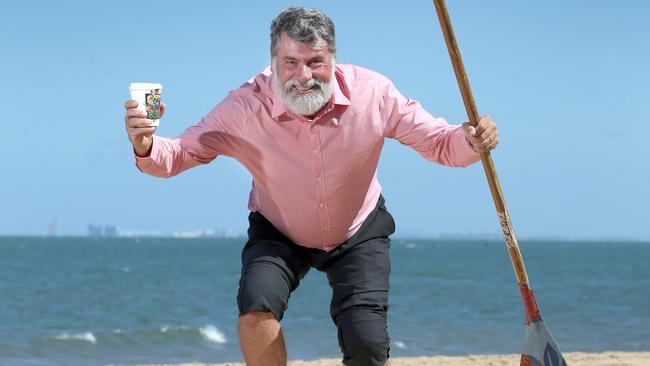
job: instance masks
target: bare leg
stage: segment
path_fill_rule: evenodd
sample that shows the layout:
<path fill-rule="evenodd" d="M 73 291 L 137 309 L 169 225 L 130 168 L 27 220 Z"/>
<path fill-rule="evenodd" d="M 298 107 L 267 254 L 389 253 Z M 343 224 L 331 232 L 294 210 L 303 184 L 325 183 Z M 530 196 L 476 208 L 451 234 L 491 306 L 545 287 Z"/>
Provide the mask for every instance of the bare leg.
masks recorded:
<path fill-rule="evenodd" d="M 239 317 L 239 334 L 241 349 L 245 359 L 247 366 L 286 366 L 287 362 L 287 358 L 285 344 L 280 325 L 272 313 L 258 312 L 249 312 Z"/>

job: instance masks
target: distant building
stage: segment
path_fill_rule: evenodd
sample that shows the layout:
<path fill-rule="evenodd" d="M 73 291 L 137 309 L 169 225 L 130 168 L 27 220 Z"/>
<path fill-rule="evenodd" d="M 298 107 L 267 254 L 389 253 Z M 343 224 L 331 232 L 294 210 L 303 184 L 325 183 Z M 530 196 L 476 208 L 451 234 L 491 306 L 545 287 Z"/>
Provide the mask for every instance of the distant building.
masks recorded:
<path fill-rule="evenodd" d="M 244 232 L 238 230 L 230 229 L 224 229 L 221 233 L 221 237 L 226 238 L 241 238 L 246 236 Z"/>
<path fill-rule="evenodd" d="M 230 229 L 221 230 L 211 229 L 205 230 L 183 231 L 172 232 L 171 237 L 182 238 L 239 238 L 245 236 L 242 232 Z"/>
<path fill-rule="evenodd" d="M 57 234 L 57 226 L 56 219 L 53 219 L 49 225 L 47 227 L 47 236 L 51 236 L 50 237 L 58 235 Z"/>
<path fill-rule="evenodd" d="M 114 237 L 118 236 L 117 230 L 116 226 L 112 225 L 108 225 L 104 227 L 104 236 L 107 237 Z"/>
<path fill-rule="evenodd" d="M 88 237 L 118 237 L 118 232 L 116 226 L 112 225 L 105 225 L 107 226 L 88 224 Z"/>
<path fill-rule="evenodd" d="M 88 236 L 93 237 L 101 237 L 103 234 L 102 227 L 97 225 L 88 224 Z"/>

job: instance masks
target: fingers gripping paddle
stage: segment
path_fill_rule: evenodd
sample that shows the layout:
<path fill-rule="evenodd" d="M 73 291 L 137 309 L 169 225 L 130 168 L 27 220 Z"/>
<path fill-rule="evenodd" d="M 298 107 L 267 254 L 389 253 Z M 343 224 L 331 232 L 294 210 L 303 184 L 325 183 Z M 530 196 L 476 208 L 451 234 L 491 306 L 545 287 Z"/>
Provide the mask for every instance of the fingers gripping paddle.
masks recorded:
<path fill-rule="evenodd" d="M 526 313 L 526 328 L 520 366 L 566 366 L 566 363 L 557 345 L 542 319 L 533 294 L 530 288 L 528 278 L 520 251 L 501 190 L 491 156 L 489 151 L 480 154 L 482 163 L 488 182 L 506 244 L 519 285 Z M 433 0 L 459 86 L 470 123 L 476 126 L 479 120 L 479 116 L 469 83 L 444 0 Z"/>

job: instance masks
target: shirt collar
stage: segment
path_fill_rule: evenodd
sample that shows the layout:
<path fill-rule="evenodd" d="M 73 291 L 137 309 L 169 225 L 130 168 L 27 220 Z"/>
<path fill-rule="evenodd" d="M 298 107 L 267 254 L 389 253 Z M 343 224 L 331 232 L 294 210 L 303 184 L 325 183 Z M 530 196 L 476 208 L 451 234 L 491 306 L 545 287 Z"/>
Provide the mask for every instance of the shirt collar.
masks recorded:
<path fill-rule="evenodd" d="M 337 67 L 334 74 L 335 79 L 334 88 L 331 100 L 327 103 L 331 103 L 333 109 L 336 105 L 349 106 L 351 103 L 348 97 L 343 91 L 349 92 L 349 89 L 341 70 Z M 286 113 L 290 113 L 279 95 L 275 91 L 273 84 L 273 75 L 271 73 L 269 78 L 272 102 L 271 114 L 272 118 L 279 120 L 278 117 Z"/>

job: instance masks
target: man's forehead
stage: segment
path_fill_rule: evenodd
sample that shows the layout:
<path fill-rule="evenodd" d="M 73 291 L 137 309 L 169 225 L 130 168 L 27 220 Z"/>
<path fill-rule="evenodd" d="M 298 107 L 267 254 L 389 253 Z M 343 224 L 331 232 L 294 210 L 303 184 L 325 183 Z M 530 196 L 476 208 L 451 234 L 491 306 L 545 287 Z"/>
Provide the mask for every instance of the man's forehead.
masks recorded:
<path fill-rule="evenodd" d="M 317 38 L 316 42 L 312 44 L 307 43 L 296 40 L 285 33 L 282 33 L 279 46 L 278 51 L 284 53 L 284 56 L 290 56 L 299 53 L 303 55 L 307 53 L 312 54 L 320 55 L 328 53 L 328 46 L 326 41 L 321 38 Z"/>

